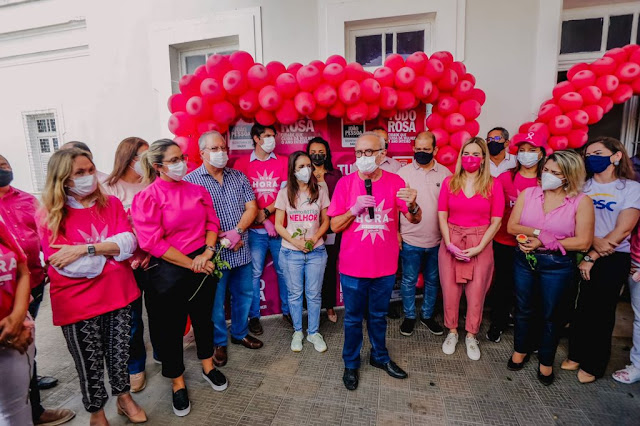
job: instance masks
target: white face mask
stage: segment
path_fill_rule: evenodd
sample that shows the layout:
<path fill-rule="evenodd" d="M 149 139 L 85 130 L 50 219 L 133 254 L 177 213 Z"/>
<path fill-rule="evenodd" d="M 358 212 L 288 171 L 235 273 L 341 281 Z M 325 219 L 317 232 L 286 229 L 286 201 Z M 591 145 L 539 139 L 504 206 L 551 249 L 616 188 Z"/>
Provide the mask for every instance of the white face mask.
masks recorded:
<path fill-rule="evenodd" d="M 303 167 L 302 169 L 298 170 L 295 174 L 296 179 L 306 184 L 307 183 L 309 182 L 311 174 L 311 168 L 309 167 Z"/>
<path fill-rule="evenodd" d="M 169 164 L 167 167 L 168 171 L 164 174 L 175 181 L 181 181 L 187 172 L 187 167 L 186 162 L 182 161 L 175 164 Z"/>
<path fill-rule="evenodd" d="M 72 179 L 74 183 L 74 187 L 69 187 L 69 191 L 81 197 L 85 197 L 93 193 L 96 189 L 98 184 L 97 180 L 97 176 L 95 173 L 90 175 L 86 175 L 78 178 Z"/>
<path fill-rule="evenodd" d="M 217 152 L 210 152 L 209 155 L 209 161 L 210 165 L 216 168 L 224 168 L 226 165 L 228 161 L 228 155 L 226 151 L 219 151 Z"/>
<path fill-rule="evenodd" d="M 267 153 L 271 153 L 275 148 L 276 144 L 275 137 L 271 136 L 264 137 L 263 142 L 261 146 L 262 150 L 263 150 Z"/>
<path fill-rule="evenodd" d="M 144 175 L 144 170 L 142 169 L 141 162 L 139 161 L 137 161 L 133 164 L 135 165 L 131 168 L 140 176 L 143 177 Z"/>
<path fill-rule="evenodd" d="M 541 179 L 541 186 L 543 190 L 554 190 L 560 187 L 563 183 L 563 179 L 561 179 L 552 174 L 553 173 L 543 172 Z"/>
<path fill-rule="evenodd" d="M 363 155 L 359 158 L 357 158 L 355 164 L 358 169 L 361 173 L 368 174 L 375 172 L 379 167 L 376 161 L 377 155 L 371 156 L 372 157 L 367 157 Z"/>
<path fill-rule="evenodd" d="M 537 152 L 518 152 L 517 157 L 518 162 L 523 166 L 528 168 L 533 166 L 539 161 L 538 154 Z"/>

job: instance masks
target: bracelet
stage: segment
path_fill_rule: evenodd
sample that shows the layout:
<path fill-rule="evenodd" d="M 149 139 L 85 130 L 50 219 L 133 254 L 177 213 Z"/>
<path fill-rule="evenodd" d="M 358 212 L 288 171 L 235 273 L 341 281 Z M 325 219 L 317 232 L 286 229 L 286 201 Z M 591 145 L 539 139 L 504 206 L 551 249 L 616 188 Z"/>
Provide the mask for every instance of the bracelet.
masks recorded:
<path fill-rule="evenodd" d="M 206 249 L 212 252 L 213 253 L 215 253 L 215 247 L 213 246 L 206 246 Z"/>
<path fill-rule="evenodd" d="M 268 208 L 265 207 L 263 210 L 264 213 L 266 218 L 269 218 L 272 213 L 271 212 Z"/>

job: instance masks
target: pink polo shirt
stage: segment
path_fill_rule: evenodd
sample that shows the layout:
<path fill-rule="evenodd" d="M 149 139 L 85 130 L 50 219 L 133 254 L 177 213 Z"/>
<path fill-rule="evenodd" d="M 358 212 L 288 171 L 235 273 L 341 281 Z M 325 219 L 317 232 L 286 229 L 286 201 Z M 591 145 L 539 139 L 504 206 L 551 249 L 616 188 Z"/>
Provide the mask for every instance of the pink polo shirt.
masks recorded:
<path fill-rule="evenodd" d="M 440 244 L 441 236 L 438 220 L 438 199 L 442 184 L 446 177 L 450 176 L 451 172 L 445 167 L 435 162 L 432 168 L 426 170 L 421 167 L 415 161 L 399 169 L 397 174 L 412 188 L 417 190 L 417 204 L 421 207 L 422 213 L 422 218 L 421 222 L 417 224 L 413 224 L 406 219 L 403 215 L 400 215 L 400 230 L 403 241 L 412 246 L 423 248 L 431 248 Z"/>
<path fill-rule="evenodd" d="M 575 236 L 576 220 L 576 214 L 580 201 L 586 195 L 582 193 L 574 197 L 566 197 L 561 205 L 548 213 L 544 213 L 544 192 L 541 187 L 537 186 L 525 190 L 525 195 L 524 204 L 519 223 L 524 226 L 547 231 L 551 233 L 559 240 Z"/>
<path fill-rule="evenodd" d="M 383 162 L 379 165 L 380 169 L 392 173 L 397 173 L 403 165 L 400 162 L 396 160 L 391 157 L 387 156 Z"/>
<path fill-rule="evenodd" d="M 145 251 L 158 258 L 165 254 L 171 246 L 186 255 L 204 246 L 207 231 L 219 232 L 220 223 L 213 206 L 211 196 L 204 187 L 184 181 L 170 182 L 157 178 L 153 183 L 134 197 L 131 209 L 131 215 L 140 247 Z"/>
<path fill-rule="evenodd" d="M 36 224 L 36 212 L 39 206 L 37 199 L 30 194 L 10 186 L 9 192 L 4 197 L 0 198 L 0 213 L 6 224 L 13 234 L 16 240 L 27 256 L 28 267 L 30 272 L 30 279 L 31 289 L 42 283 L 45 275 L 45 270 L 40 259 L 41 246 Z"/>
<path fill-rule="evenodd" d="M 494 238 L 495 241 L 502 244 L 515 247 L 517 244 L 515 237 L 507 232 L 507 226 L 514 205 L 519 194 L 527 188 L 533 187 L 538 185 L 538 180 L 536 177 L 532 178 L 525 178 L 520 173 L 516 173 L 514 178 L 512 171 L 509 170 L 503 173 L 497 178 L 503 186 L 505 202 L 505 208 L 502 222 L 499 230 Z"/>
<path fill-rule="evenodd" d="M 438 211 L 445 211 L 449 213 L 448 222 L 455 225 L 463 227 L 476 227 L 489 225 L 492 217 L 498 217 L 502 218 L 505 206 L 503 189 L 501 184 L 498 180 L 494 179 L 489 196 L 486 198 L 479 194 L 475 194 L 471 199 L 466 196 L 463 190 L 459 190 L 457 194 L 452 193 L 449 188 L 450 176 L 444 180 L 442 189 L 440 192 L 438 203 Z"/>

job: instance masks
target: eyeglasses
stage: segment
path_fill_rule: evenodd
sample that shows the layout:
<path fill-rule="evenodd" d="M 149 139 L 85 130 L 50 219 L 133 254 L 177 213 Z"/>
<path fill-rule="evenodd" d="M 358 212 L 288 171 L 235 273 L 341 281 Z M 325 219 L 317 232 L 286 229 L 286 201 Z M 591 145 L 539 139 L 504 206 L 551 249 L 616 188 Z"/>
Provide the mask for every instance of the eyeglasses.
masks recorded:
<path fill-rule="evenodd" d="M 368 149 L 363 151 L 361 150 L 356 150 L 355 153 L 356 158 L 360 158 L 364 154 L 365 157 L 370 157 L 375 153 L 376 153 L 383 150 L 381 149 L 374 150 Z"/>
<path fill-rule="evenodd" d="M 488 137 L 487 140 L 488 144 L 490 142 L 499 142 L 503 141 L 503 138 L 500 136 L 496 136 L 494 137 Z"/>
<path fill-rule="evenodd" d="M 179 157 L 175 157 L 170 160 L 164 161 L 162 161 L 163 164 L 167 163 L 172 165 L 180 163 L 188 160 L 188 156 L 184 155 L 183 155 Z"/>
<path fill-rule="evenodd" d="M 217 147 L 213 148 L 205 148 L 205 150 L 208 150 L 215 153 L 220 152 L 227 152 L 228 150 L 228 148 L 226 147 Z"/>

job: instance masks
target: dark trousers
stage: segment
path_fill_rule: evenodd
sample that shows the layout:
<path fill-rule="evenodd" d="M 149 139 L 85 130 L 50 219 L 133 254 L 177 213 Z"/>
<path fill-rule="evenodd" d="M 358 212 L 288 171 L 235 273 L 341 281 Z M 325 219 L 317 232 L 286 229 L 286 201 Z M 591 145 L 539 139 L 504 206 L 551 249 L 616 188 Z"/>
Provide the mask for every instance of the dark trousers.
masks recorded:
<path fill-rule="evenodd" d="M 215 293 L 215 282 L 214 277 L 203 274 L 196 274 L 189 270 L 182 268 L 183 270 L 175 285 L 160 292 L 151 285 L 145 292 L 145 298 L 148 314 L 151 340 L 162 364 L 162 372 L 163 376 L 174 379 L 182 375 L 185 370 L 183 356 L 183 337 L 188 315 L 193 326 L 198 358 L 202 360 L 213 356 L 213 334 L 212 311 Z M 149 279 L 153 282 L 154 278 L 151 274 Z"/>
<path fill-rule="evenodd" d="M 508 321 L 511 310 L 514 305 L 514 263 L 515 247 L 498 243 L 494 241 L 493 244 L 494 262 L 495 266 L 494 281 L 491 290 L 490 298 L 491 316 L 491 326 L 503 331 L 507 328 Z"/>
<path fill-rule="evenodd" d="M 79 379 L 84 407 L 88 412 L 93 413 L 103 408 L 108 398 L 106 389 L 104 385 L 104 363 L 106 363 L 112 395 L 117 396 L 130 391 L 130 385 L 127 364 L 129 353 L 129 348 L 131 317 L 131 305 L 76 323 L 62 326 L 62 331 L 75 364 Z"/>
<path fill-rule="evenodd" d="M 30 384 L 30 391 L 29 396 L 32 412 L 32 418 L 35 424 L 45 410 L 41 403 L 40 392 L 38 386 L 36 361 L 34 357 L 33 369 L 33 373 Z M 31 294 L 33 299 L 28 308 L 29 312 L 35 321 L 41 302 L 42 303 L 45 284 L 44 281 L 42 283 L 31 290 Z"/>
<path fill-rule="evenodd" d="M 341 233 L 336 235 L 335 243 L 332 245 L 325 245 L 327 256 L 327 262 L 325 270 L 321 296 L 322 296 L 322 303 L 321 308 L 327 309 L 334 308 L 337 302 L 337 262 L 340 249 Z"/>
<path fill-rule="evenodd" d="M 537 345 L 539 362 L 545 366 L 552 366 L 558 343 L 558 329 L 561 324 L 561 319 L 559 315 L 559 307 L 565 299 L 565 294 L 570 285 L 575 273 L 575 256 L 570 253 L 569 255 L 536 253 L 537 265 L 532 269 L 523 252 L 517 250 L 515 254 L 514 269 L 514 277 L 516 293 L 516 317 L 514 337 L 514 351 L 521 353 L 531 353 Z M 536 330 L 541 326 L 541 334 Z M 538 343 L 538 334 L 540 338 Z"/>
<path fill-rule="evenodd" d="M 614 254 L 598 259 L 591 269 L 589 281 L 583 280 L 580 285 L 576 311 L 571 324 L 572 328 L 569 344 L 569 359 L 579 363 L 582 370 L 597 377 L 603 376 L 611 354 L 611 339 L 615 321 L 616 307 L 622 285 L 627 280 L 630 269 L 630 254 L 615 252 Z"/>
<path fill-rule="evenodd" d="M 129 374 L 136 374 L 145 371 L 146 359 L 146 349 L 144 341 L 143 303 L 143 295 L 132 303 L 131 318 L 132 316 L 130 348 L 130 355 L 128 363 Z M 148 272 L 140 268 L 134 270 L 134 275 L 137 284 L 143 294 L 148 285 Z M 153 339 L 151 342 L 153 347 Z M 154 356 L 155 354 L 155 346 L 154 348 Z"/>

